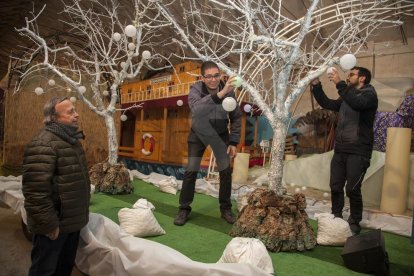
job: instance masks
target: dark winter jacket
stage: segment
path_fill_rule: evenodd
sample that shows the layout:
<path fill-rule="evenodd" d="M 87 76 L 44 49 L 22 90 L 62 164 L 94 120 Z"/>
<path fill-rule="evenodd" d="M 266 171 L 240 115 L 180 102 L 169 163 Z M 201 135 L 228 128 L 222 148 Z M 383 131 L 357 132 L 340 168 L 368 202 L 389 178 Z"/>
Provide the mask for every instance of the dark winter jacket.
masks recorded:
<path fill-rule="evenodd" d="M 340 98 L 336 100 L 329 99 L 324 92 L 321 84 L 315 85 L 312 90 L 316 100 L 323 108 L 333 110 L 339 112 L 338 123 L 336 130 L 335 145 L 335 152 L 340 153 L 348 153 L 360 155 L 370 158 L 372 153 L 373 143 L 373 125 L 378 105 L 378 99 L 374 87 L 368 84 L 359 89 L 347 85 L 344 80 L 336 84 Z"/>
<path fill-rule="evenodd" d="M 79 230 L 87 224 L 89 217 L 90 183 L 84 152 L 81 145 L 77 140 L 72 144 L 53 133 L 45 129 L 27 145 L 24 153 L 23 170 L 23 192 L 25 199 L 25 207 L 27 214 L 27 220 L 29 229 L 34 233 L 39 234 L 47 234 L 59 226 L 60 233 L 70 233 Z"/>
<path fill-rule="evenodd" d="M 241 118 L 242 114 L 239 105 L 236 106 L 235 110 L 227 113 L 222 106 L 222 102 L 225 98 L 221 99 L 217 96 L 217 93 L 211 94 L 209 93 L 205 84 L 200 81 L 193 85 L 190 90 L 188 97 L 188 101 L 192 116 L 192 129 L 195 130 L 198 135 L 210 135 L 209 129 L 213 129 L 218 135 L 222 135 L 223 133 L 228 132 L 228 124 L 230 119 L 230 129 L 229 144 L 236 146 L 240 140 Z M 226 95 L 226 97 L 236 97 L 233 91 Z M 225 86 L 221 82 L 220 87 Z M 203 129 L 197 132 L 201 128 Z"/>

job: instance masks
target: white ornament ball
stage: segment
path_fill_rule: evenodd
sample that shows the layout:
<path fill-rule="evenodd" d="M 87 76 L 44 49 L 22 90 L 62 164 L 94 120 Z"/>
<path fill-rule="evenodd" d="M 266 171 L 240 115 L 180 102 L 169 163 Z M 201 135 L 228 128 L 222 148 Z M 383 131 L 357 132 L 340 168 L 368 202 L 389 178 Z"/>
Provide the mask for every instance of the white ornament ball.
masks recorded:
<path fill-rule="evenodd" d="M 126 35 L 129 37 L 135 37 L 137 32 L 136 27 L 132 25 L 128 25 L 124 28 L 126 29 L 124 30 Z"/>
<path fill-rule="evenodd" d="M 246 104 L 246 106 L 245 104 L 243 108 L 246 113 L 247 113 L 251 112 L 252 106 L 250 104 Z"/>
<path fill-rule="evenodd" d="M 181 100 L 177 100 L 177 106 L 182 106 L 183 105 L 183 101 L 180 99 Z"/>
<path fill-rule="evenodd" d="M 105 90 L 101 93 L 105 96 L 109 96 L 109 91 Z"/>
<path fill-rule="evenodd" d="M 301 189 L 300 188 L 296 188 L 295 191 L 295 193 L 300 193 L 301 191 Z"/>
<path fill-rule="evenodd" d="M 51 79 L 48 81 L 48 83 L 50 86 L 54 86 L 55 84 L 55 80 Z"/>
<path fill-rule="evenodd" d="M 77 101 L 76 97 L 72 97 L 74 96 L 70 97 L 70 101 L 73 103 L 75 103 Z"/>
<path fill-rule="evenodd" d="M 117 32 L 115 32 L 112 37 L 113 37 L 113 40 L 117 42 L 119 42 L 121 39 L 121 34 Z"/>
<path fill-rule="evenodd" d="M 126 121 L 127 120 L 127 116 L 124 114 L 123 113 L 120 117 L 121 121 Z"/>
<path fill-rule="evenodd" d="M 147 50 L 146 50 L 142 52 L 142 59 L 145 60 L 149 59 L 151 56 L 151 52 Z"/>
<path fill-rule="evenodd" d="M 290 183 L 290 186 L 293 187 L 295 186 L 295 183 Z"/>
<path fill-rule="evenodd" d="M 332 74 L 335 70 L 336 72 L 336 68 L 334 67 L 329 67 L 326 71 L 327 74 Z"/>
<path fill-rule="evenodd" d="M 235 79 L 235 88 L 237 88 L 241 86 L 242 84 L 242 78 L 239 76 L 238 75 Z"/>
<path fill-rule="evenodd" d="M 327 198 L 328 196 L 329 198 L 329 195 L 326 191 L 324 194 L 323 192 L 323 197 Z"/>
<path fill-rule="evenodd" d="M 80 94 L 81 93 L 82 94 L 86 92 L 86 87 L 84 86 L 79 86 L 78 90 Z"/>
<path fill-rule="evenodd" d="M 301 188 L 303 191 L 307 190 L 307 188 L 308 187 L 304 186 Z"/>
<path fill-rule="evenodd" d="M 44 92 L 42 87 L 38 87 L 36 88 L 35 89 L 35 93 L 36 95 L 40 95 L 44 93 L 42 92 Z"/>
<path fill-rule="evenodd" d="M 131 51 L 135 50 L 136 47 L 134 43 L 133 44 L 132 42 L 128 44 L 128 49 Z"/>
<path fill-rule="evenodd" d="M 232 97 L 227 97 L 223 100 L 222 105 L 225 111 L 230 112 L 234 110 L 236 108 L 237 104 L 236 100 Z"/>
<path fill-rule="evenodd" d="M 344 54 L 340 59 L 340 65 L 344 70 L 348 70 L 352 68 L 356 65 L 356 57 L 352 54 Z"/>
<path fill-rule="evenodd" d="M 125 68 L 126 64 L 126 62 L 121 62 L 120 64 L 121 68 Z"/>
<path fill-rule="evenodd" d="M 72 90 L 69 86 L 66 90 L 69 94 Z"/>

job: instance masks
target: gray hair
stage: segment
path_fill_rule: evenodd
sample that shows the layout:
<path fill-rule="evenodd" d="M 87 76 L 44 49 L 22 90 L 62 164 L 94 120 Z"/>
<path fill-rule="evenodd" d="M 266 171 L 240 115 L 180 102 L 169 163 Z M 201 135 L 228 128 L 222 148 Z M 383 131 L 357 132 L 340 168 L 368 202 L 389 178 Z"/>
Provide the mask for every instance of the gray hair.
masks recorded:
<path fill-rule="evenodd" d="M 44 118 L 43 123 L 46 124 L 56 121 L 56 117 L 58 114 L 56 111 L 55 106 L 60 103 L 66 100 L 68 100 L 68 97 L 53 97 L 47 101 L 44 107 L 43 114 L 44 112 Z"/>

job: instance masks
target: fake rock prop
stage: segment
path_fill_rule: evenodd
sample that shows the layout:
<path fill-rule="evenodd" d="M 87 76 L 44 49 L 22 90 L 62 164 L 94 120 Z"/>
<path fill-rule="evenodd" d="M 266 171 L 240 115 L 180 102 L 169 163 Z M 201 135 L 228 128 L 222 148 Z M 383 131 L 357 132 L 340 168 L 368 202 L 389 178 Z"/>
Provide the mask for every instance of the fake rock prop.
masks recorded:
<path fill-rule="evenodd" d="M 92 166 L 89 172 L 90 176 L 91 184 L 95 185 L 95 189 L 97 192 L 101 192 L 113 194 L 131 193 L 133 191 L 133 187 L 130 178 L 128 169 L 124 165 L 120 163 L 111 166 L 108 162 L 102 162 Z"/>
<path fill-rule="evenodd" d="M 315 247 L 316 243 L 315 234 L 308 221 L 308 216 L 305 211 L 306 205 L 306 200 L 304 195 L 300 193 L 292 195 L 285 194 L 279 197 L 274 191 L 263 188 L 258 188 L 249 196 L 247 205 L 242 209 L 237 220 L 233 226 L 229 234 L 234 237 L 250 237 L 259 239 L 264 243 L 267 249 L 273 252 L 286 251 L 292 251 L 296 250 L 301 251 Z"/>

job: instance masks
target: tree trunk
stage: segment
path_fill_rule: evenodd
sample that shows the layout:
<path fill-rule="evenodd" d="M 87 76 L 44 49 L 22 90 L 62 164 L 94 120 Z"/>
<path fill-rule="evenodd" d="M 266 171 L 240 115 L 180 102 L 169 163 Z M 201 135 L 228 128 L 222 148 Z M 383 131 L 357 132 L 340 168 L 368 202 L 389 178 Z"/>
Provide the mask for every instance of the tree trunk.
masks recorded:
<path fill-rule="evenodd" d="M 276 120 L 276 124 L 273 128 L 274 131 L 271 152 L 271 164 L 268 172 L 269 186 L 269 190 L 273 190 L 279 196 L 283 194 L 282 180 L 283 174 L 283 166 L 284 152 L 286 140 L 287 126 L 287 122 L 286 118 L 279 118 Z"/>
<path fill-rule="evenodd" d="M 118 158 L 118 145 L 116 131 L 113 115 L 112 113 L 108 113 L 104 115 L 105 124 L 107 129 L 108 137 L 107 136 L 108 142 L 108 163 L 112 165 L 113 165 L 117 164 Z"/>

